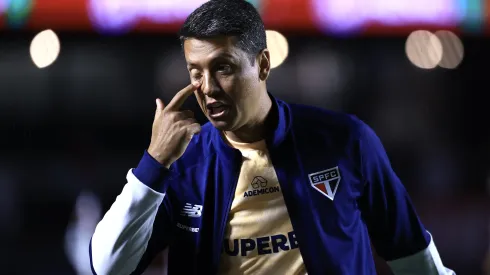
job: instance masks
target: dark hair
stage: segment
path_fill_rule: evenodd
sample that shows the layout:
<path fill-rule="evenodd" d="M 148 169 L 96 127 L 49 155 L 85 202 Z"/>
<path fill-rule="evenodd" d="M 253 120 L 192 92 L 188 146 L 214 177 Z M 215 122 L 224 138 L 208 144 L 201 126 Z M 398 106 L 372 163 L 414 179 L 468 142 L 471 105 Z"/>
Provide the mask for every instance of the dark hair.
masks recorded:
<path fill-rule="evenodd" d="M 253 66 L 257 54 L 267 47 L 265 28 L 262 20 L 256 8 L 250 3 L 244 0 L 212 0 L 205 3 L 191 13 L 187 18 L 180 30 L 179 34 L 182 45 L 187 38 L 196 38 L 200 39 L 211 38 L 222 36 L 231 36 L 236 37 L 236 46 L 250 55 L 251 61 Z"/>

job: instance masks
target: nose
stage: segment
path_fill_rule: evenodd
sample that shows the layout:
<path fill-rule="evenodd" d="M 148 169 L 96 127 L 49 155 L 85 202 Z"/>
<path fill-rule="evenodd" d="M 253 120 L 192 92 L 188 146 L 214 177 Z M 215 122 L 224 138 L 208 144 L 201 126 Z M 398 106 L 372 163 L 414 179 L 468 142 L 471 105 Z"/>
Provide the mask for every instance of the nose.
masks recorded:
<path fill-rule="evenodd" d="M 218 91 L 218 86 L 214 77 L 209 73 L 205 73 L 202 80 L 201 89 L 204 95 L 211 97 Z"/>

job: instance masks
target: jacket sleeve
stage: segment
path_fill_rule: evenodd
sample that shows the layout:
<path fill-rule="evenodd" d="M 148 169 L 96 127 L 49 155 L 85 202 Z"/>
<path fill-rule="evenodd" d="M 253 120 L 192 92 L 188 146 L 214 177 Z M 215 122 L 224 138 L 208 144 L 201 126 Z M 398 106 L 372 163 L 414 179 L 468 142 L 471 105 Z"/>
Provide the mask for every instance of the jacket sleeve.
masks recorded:
<path fill-rule="evenodd" d="M 361 165 L 361 171 L 364 183 L 364 192 L 359 202 L 363 218 L 367 226 L 371 240 L 378 255 L 385 259 L 395 275 L 445 275 L 456 274 L 452 271 L 444 267 L 431 235 L 426 231 L 417 214 L 406 190 L 392 168 L 387 155 L 380 140 L 370 127 L 361 122 L 358 147 Z"/>
<path fill-rule="evenodd" d="M 142 274 L 155 256 L 167 246 L 172 234 L 171 225 L 170 205 L 165 197 L 165 194 L 172 172 L 157 163 L 146 151 L 137 168 L 129 171 L 127 175 L 127 183 L 112 205 L 97 226 L 91 240 L 89 250 L 93 274 L 102 275 L 116 275 Z"/>

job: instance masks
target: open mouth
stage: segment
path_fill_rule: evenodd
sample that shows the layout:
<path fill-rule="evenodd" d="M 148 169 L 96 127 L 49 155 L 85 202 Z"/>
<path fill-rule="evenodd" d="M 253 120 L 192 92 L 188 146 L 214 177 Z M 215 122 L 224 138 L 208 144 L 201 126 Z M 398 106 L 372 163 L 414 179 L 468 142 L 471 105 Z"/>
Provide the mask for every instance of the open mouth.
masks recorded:
<path fill-rule="evenodd" d="M 210 117 L 216 119 L 216 118 L 220 118 L 224 116 L 228 113 L 229 109 L 229 106 L 223 104 L 218 102 L 214 102 L 216 103 L 207 104 L 207 112 Z"/>

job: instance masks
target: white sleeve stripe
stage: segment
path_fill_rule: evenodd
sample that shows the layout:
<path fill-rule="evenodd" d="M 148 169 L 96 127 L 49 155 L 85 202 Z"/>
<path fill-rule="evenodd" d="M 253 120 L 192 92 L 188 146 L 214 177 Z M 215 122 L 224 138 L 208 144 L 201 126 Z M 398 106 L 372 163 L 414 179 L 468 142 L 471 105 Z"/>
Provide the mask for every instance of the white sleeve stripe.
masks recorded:
<path fill-rule="evenodd" d="M 441 259 L 432 237 L 428 231 L 431 239 L 429 244 L 427 248 L 413 255 L 387 262 L 388 264 L 395 275 L 455 275 L 455 272 L 445 267 L 444 266 Z"/>
<path fill-rule="evenodd" d="M 99 275 L 110 275 L 115 274 L 122 275 L 129 274 L 134 271 L 146 250 L 153 228 L 153 224 L 160 205 L 165 195 L 153 190 L 138 180 L 130 170 L 127 175 L 127 183 L 111 207 L 104 216 L 97 226 L 92 239 L 92 262 L 94 271 Z"/>

